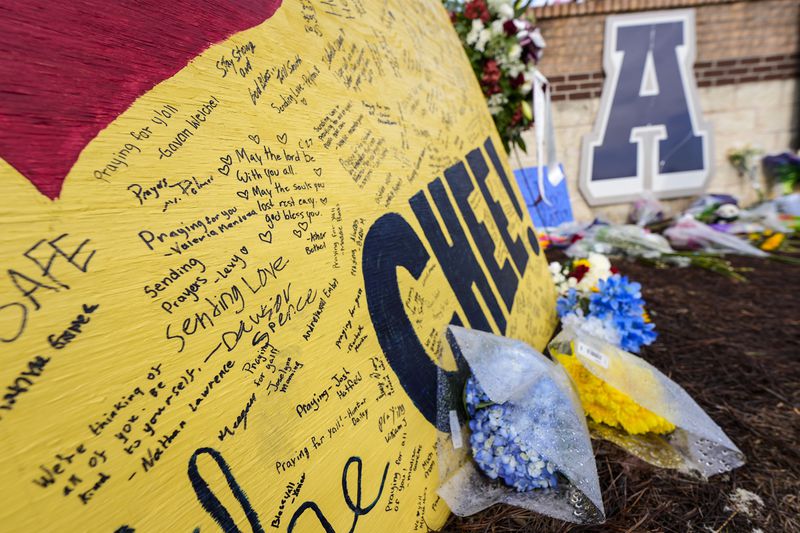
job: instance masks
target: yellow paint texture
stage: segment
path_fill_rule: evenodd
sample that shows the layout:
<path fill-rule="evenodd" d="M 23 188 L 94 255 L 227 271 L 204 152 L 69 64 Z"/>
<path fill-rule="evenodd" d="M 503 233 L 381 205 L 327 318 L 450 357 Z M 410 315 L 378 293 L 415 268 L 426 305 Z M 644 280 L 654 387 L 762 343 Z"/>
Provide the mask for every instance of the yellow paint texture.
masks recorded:
<path fill-rule="evenodd" d="M 482 316 L 490 328 L 542 348 L 554 328 L 554 293 L 544 259 L 530 241 L 531 220 L 513 208 L 522 196 L 505 186 L 484 144 L 497 148 L 503 174 L 513 177 L 482 95 L 445 12 L 437 1 L 352 2 L 353 19 L 327 14 L 323 3 L 286 2 L 270 20 L 210 48 L 139 99 L 87 146 L 67 177 L 61 197 L 51 202 L 10 166 L 0 160 L 0 252 L 0 408 L 2 531 L 45 531 L 217 531 L 235 524 L 241 531 L 426 531 L 443 523 L 449 511 L 437 496 L 436 430 L 416 405 L 430 390 L 407 392 L 414 385 L 397 379 L 403 353 L 386 354 L 375 325 L 382 324 L 384 341 L 415 334 L 431 361 L 437 358 L 444 326 L 454 318 L 476 328 Z M 397 278 L 368 286 L 363 267 L 365 241 L 385 214 L 393 213 L 417 235 L 422 271 L 414 276 L 405 265 L 388 263 Z M 381 269 L 390 260 L 378 251 L 413 247 L 410 239 L 388 235 L 371 248 L 373 265 Z M 402 307 L 389 307 L 388 318 L 406 315 L 414 331 L 386 325 L 387 316 L 369 308 L 388 297 L 399 297 Z M 461 206 L 444 171 L 462 168 L 461 181 L 473 189 Z M 472 263 L 486 282 L 469 282 L 460 297 L 453 287 Z M 435 246 L 434 225 L 442 228 L 442 245 L 458 252 L 447 258 Z M 525 253 L 524 269 L 512 256 L 504 234 Z M 412 197 L 434 217 L 426 227 L 411 204 Z M 488 172 L 485 182 L 471 162 L 483 160 Z M 513 288 L 510 304 L 503 299 L 502 286 Z M 459 228 L 443 228 L 451 214 Z M 495 249 L 479 244 L 486 234 Z"/>

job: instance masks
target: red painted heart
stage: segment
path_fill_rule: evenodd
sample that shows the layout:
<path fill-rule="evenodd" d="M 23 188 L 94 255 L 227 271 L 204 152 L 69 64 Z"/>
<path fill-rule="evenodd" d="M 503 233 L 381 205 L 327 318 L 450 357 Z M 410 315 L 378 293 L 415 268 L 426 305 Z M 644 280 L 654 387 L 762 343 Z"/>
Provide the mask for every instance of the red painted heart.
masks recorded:
<path fill-rule="evenodd" d="M 10 3 L 0 8 L 0 31 L 4 45 L 0 65 L 0 156 L 30 180 L 42 193 L 51 198 L 58 197 L 67 174 L 84 148 L 97 134 L 141 96 L 160 82 L 172 76 L 206 48 L 236 33 L 259 24 L 273 15 L 282 0 L 174 0 L 170 2 L 143 0 L 132 2 L 90 0 L 53 2 L 48 0 L 30 0 Z M 110 161 L 124 145 L 108 148 Z M 130 144 L 137 145 L 137 140 L 131 136 Z"/>

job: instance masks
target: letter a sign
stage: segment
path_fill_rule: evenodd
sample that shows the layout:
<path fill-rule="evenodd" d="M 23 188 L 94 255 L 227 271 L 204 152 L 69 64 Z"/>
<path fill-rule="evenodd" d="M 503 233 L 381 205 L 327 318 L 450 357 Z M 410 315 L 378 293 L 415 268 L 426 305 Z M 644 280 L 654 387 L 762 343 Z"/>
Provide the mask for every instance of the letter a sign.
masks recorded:
<path fill-rule="evenodd" d="M 590 206 L 630 201 L 648 190 L 660 199 L 692 195 L 702 191 L 711 172 L 711 131 L 701 117 L 692 68 L 695 57 L 695 35 L 694 12 L 690 10 L 672 10 L 608 17 L 606 24 L 604 58 L 605 80 L 600 109 L 593 132 L 583 138 L 580 188 Z"/>

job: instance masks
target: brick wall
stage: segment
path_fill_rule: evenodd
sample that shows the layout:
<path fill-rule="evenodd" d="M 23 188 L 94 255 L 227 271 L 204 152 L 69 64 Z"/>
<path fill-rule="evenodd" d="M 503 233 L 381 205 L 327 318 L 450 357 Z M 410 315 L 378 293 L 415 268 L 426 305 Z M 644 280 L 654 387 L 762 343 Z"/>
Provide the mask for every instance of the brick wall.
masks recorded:
<path fill-rule="evenodd" d="M 696 15 L 697 51 L 695 74 L 699 86 L 703 87 L 797 78 L 800 72 L 800 3 L 796 0 L 760 0 L 742 1 L 720 0 L 589 0 L 583 4 L 564 4 L 535 9 L 534 14 L 548 45 L 539 69 L 551 80 L 554 101 L 599 97 L 603 85 L 602 53 L 606 15 L 610 14 L 658 9 L 694 7 Z"/>

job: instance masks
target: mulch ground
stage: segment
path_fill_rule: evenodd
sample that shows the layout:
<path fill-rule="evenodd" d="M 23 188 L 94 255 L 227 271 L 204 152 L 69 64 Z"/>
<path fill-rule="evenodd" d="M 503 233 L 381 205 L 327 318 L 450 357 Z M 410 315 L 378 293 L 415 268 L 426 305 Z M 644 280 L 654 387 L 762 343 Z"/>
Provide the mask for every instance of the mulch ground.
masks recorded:
<path fill-rule="evenodd" d="M 607 519 L 604 524 L 592 527 L 576 526 L 504 505 L 497 505 L 469 518 L 451 517 L 443 530 L 449 532 L 696 532 L 800 532 L 800 266 L 749 258 L 732 258 L 734 266 L 753 269 L 744 273 L 748 282 L 738 282 L 698 268 L 659 269 L 629 262 L 614 261 L 623 273 L 642 284 L 644 297 L 660 336 L 655 343 L 643 350 L 641 355 L 681 385 L 720 426 L 745 454 L 748 464 L 728 474 L 719 475 L 705 481 L 671 471 L 658 469 L 628 455 L 608 442 L 593 441 Z M 757 494 L 765 505 L 737 512 L 730 499 L 739 488 Z"/>

